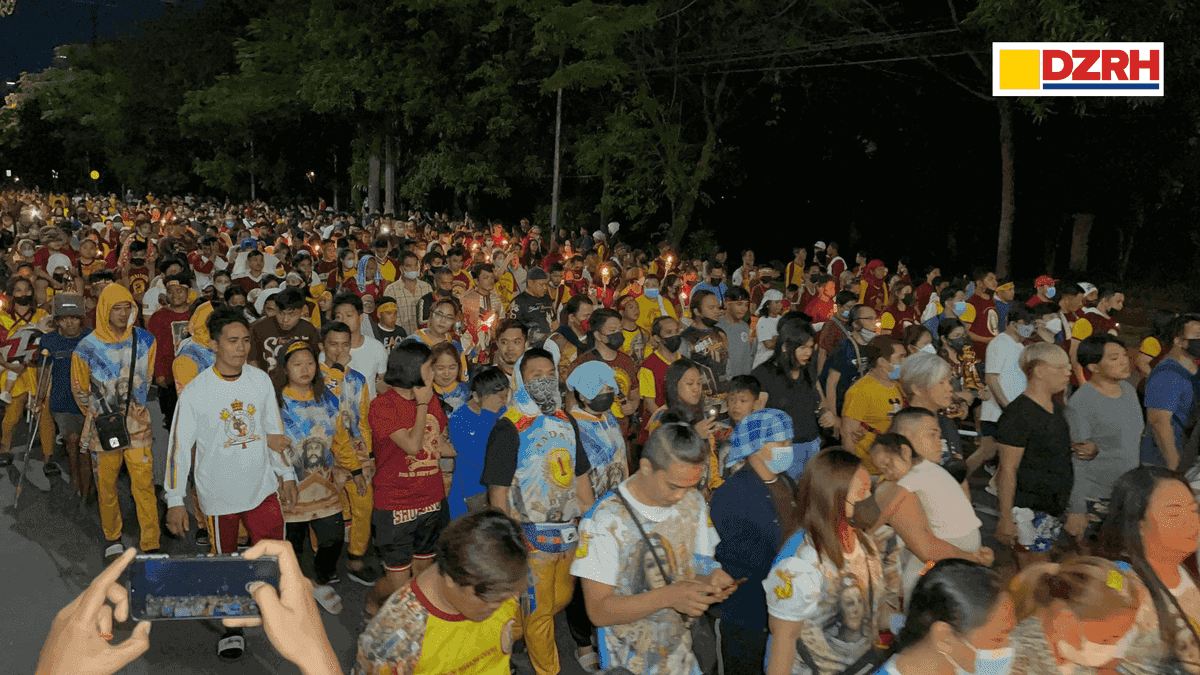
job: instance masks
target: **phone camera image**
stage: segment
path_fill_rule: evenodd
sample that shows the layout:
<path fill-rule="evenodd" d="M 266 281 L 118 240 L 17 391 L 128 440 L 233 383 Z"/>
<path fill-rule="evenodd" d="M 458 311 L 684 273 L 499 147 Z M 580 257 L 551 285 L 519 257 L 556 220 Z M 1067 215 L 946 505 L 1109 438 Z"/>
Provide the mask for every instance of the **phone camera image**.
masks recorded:
<path fill-rule="evenodd" d="M 190 557 L 186 558 L 138 557 L 130 567 L 129 588 L 132 613 L 138 620 L 187 619 L 259 616 L 259 608 L 245 587 L 252 582 L 259 581 L 279 587 L 279 572 L 277 559 L 270 557 L 248 560 L 235 555 Z"/>

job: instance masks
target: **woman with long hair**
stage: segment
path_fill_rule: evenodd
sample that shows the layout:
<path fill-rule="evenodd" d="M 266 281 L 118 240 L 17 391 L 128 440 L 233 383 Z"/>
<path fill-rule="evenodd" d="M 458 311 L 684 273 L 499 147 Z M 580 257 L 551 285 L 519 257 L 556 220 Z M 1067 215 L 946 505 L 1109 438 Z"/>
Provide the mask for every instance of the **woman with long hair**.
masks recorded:
<path fill-rule="evenodd" d="M 1108 514 L 1098 533 L 1097 553 L 1111 559 L 1127 562 L 1149 592 L 1160 627 L 1162 642 L 1186 673 L 1200 673 L 1200 595 L 1194 575 L 1200 520 L 1191 488 L 1182 476 L 1163 467 L 1143 466 L 1125 473 L 1114 485 Z"/>
<path fill-rule="evenodd" d="M 1004 590 L 1002 579 L 996 571 L 977 563 L 956 559 L 947 559 L 936 563 L 924 573 L 914 589 L 903 626 L 898 634 L 895 653 L 882 667 L 879 675 L 957 675 L 961 673 L 998 674 L 1007 673 L 1015 655 L 1008 636 L 1016 625 L 1013 600 Z"/>
<path fill-rule="evenodd" d="M 291 444 L 286 456 L 296 474 L 298 497 L 294 504 L 283 509 L 286 534 L 299 559 L 310 544 L 310 528 L 317 538 L 317 549 L 314 560 L 314 595 L 323 608 L 333 614 L 341 612 L 341 598 L 330 585 L 338 580 L 337 562 L 341 555 L 345 533 L 339 489 L 334 476 L 336 465 L 350 472 L 359 495 L 365 495 L 367 485 L 360 463 L 351 446 L 349 433 L 339 421 L 340 404 L 336 396 L 325 387 L 325 380 L 318 365 L 318 354 L 307 341 L 297 340 L 288 345 L 271 374 L 275 388 L 284 430 Z"/>
<path fill-rule="evenodd" d="M 835 446 L 824 450 L 810 460 L 797 484 L 796 495 L 799 529 L 788 537 L 763 585 L 766 594 L 771 640 L 768 648 L 766 675 L 840 673 L 870 656 L 881 623 L 880 600 L 884 594 L 881 558 L 869 536 L 849 525 L 856 505 L 870 495 L 870 477 L 856 454 Z"/>
<path fill-rule="evenodd" d="M 665 375 L 665 405 L 654 412 L 646 426 L 647 436 L 663 424 L 680 422 L 691 425 L 701 439 L 709 446 L 710 459 L 706 465 L 706 476 L 701 481 L 699 488 L 707 499 L 722 482 L 721 471 L 716 450 L 717 432 L 728 428 L 724 422 L 716 421 L 718 410 L 706 408 L 704 404 L 704 378 L 696 364 L 690 360 L 681 357 L 670 364 Z"/>
<path fill-rule="evenodd" d="M 445 406 L 449 408 L 446 412 L 448 416 L 468 401 L 471 395 L 465 371 L 462 366 L 462 357 L 454 342 L 442 341 L 433 346 L 430 357 L 433 366 L 434 390 Z"/>
<path fill-rule="evenodd" d="M 801 313 L 789 313 L 779 319 L 772 357 L 751 371 L 767 395 L 766 406 L 783 410 L 790 416 L 795 436 L 793 440 L 793 463 L 786 473 L 794 479 L 799 476 L 805 464 L 821 447 L 820 427 L 833 427 L 837 417 L 830 411 L 820 410 L 821 398 L 811 360 L 815 349 L 815 334 L 809 321 Z"/>

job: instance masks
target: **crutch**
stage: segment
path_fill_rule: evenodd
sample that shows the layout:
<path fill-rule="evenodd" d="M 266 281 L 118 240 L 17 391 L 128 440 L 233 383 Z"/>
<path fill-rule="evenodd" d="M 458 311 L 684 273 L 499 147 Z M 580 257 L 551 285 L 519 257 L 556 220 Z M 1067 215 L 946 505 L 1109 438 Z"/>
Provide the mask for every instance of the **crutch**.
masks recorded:
<path fill-rule="evenodd" d="M 48 393 L 53 364 L 48 350 L 44 350 L 40 353 L 43 365 L 38 368 L 37 387 L 30 395 L 29 400 L 32 408 L 27 406 L 25 413 L 26 420 L 29 427 L 29 437 L 18 478 L 13 505 L 15 510 L 23 489 L 23 485 L 28 469 L 29 458 L 32 452 L 32 445 L 37 438 L 43 411 L 42 398 L 43 389 Z"/>

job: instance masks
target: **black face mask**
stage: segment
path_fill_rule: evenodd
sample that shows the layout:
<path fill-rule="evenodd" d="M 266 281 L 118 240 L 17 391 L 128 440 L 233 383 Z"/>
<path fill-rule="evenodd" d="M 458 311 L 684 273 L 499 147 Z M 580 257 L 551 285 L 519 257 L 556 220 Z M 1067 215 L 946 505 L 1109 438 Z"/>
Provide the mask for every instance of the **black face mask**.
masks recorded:
<path fill-rule="evenodd" d="M 624 336 L 622 332 L 618 332 L 607 335 L 604 339 L 606 346 L 614 350 L 618 350 L 624 345 Z"/>
<path fill-rule="evenodd" d="M 1189 339 L 1186 350 L 1193 358 L 1200 359 L 1200 339 Z"/>
<path fill-rule="evenodd" d="M 606 392 L 598 395 L 587 403 L 587 407 L 597 413 L 602 413 L 610 410 L 615 400 L 615 392 Z"/>
<path fill-rule="evenodd" d="M 447 297 L 451 295 L 451 290 L 447 289 L 437 289 L 436 294 L 440 296 Z"/>
<path fill-rule="evenodd" d="M 677 335 L 663 338 L 663 347 L 670 352 L 674 353 L 678 351 L 681 345 L 682 339 L 681 335 Z"/>
<path fill-rule="evenodd" d="M 130 260 L 132 265 L 136 266 L 140 266 L 144 265 L 146 258 L 131 258 Z"/>
<path fill-rule="evenodd" d="M 18 305 L 27 306 L 33 304 L 34 300 L 33 296 L 15 296 L 13 299 L 14 303 Z"/>

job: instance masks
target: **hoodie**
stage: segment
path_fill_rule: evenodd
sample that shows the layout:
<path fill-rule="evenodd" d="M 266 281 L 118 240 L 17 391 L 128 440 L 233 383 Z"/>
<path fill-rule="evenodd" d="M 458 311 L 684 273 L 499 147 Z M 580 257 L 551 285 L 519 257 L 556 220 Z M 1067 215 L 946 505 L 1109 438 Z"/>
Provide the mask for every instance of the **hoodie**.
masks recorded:
<path fill-rule="evenodd" d="M 127 423 L 133 447 L 148 447 L 153 443 L 150 416 L 146 405 L 149 386 L 152 382 L 156 347 L 153 336 L 147 331 L 136 327 L 137 307 L 129 290 L 119 284 L 110 284 L 100 295 L 97 305 L 97 328 L 79 343 L 72 358 L 71 375 L 72 392 L 86 420 L 83 432 L 83 444 L 93 450 L 99 450 L 92 421 L 97 415 L 124 411 L 128 396 L 129 368 L 133 339 L 138 340 L 132 392 Z M 132 307 L 128 323 L 119 333 L 114 333 L 107 319 L 113 307 L 124 302 L 130 303 Z"/>
<path fill-rule="evenodd" d="M 212 343 L 207 326 L 207 321 L 214 309 L 210 301 L 198 306 L 189 321 L 188 330 L 190 337 L 180 343 L 172 367 L 177 393 L 182 391 L 185 385 L 195 378 L 201 371 L 213 366 L 215 359 Z"/>

